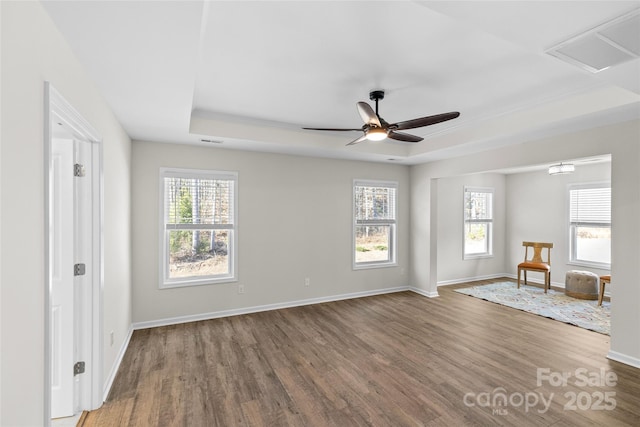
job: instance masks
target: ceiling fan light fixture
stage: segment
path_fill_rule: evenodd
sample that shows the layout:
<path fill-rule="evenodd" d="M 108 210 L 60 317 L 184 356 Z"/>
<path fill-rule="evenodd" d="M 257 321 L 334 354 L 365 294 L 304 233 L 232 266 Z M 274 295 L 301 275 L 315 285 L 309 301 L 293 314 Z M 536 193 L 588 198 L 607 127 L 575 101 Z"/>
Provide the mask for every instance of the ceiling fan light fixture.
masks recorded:
<path fill-rule="evenodd" d="M 422 141 L 425 138 L 398 131 L 433 125 L 442 122 L 457 118 L 461 113 L 455 112 L 443 113 L 389 124 L 379 116 L 378 109 L 378 101 L 384 98 L 384 91 L 380 90 L 370 91 L 370 99 L 375 101 L 375 111 L 367 102 L 357 102 L 356 105 L 358 112 L 365 125 L 360 128 L 328 128 L 302 127 L 306 130 L 333 131 L 360 131 L 364 134 L 345 145 L 349 146 L 358 144 L 364 141 L 380 142 L 388 138 L 397 141 L 415 143 Z"/>
<path fill-rule="evenodd" d="M 556 175 L 573 173 L 575 171 L 575 167 L 574 164 L 570 163 L 562 163 L 562 162 L 559 164 L 553 165 L 549 167 L 548 171 L 549 175 Z"/>
<path fill-rule="evenodd" d="M 366 139 L 370 141 L 381 141 L 387 138 L 388 134 L 388 133 L 385 129 L 381 128 L 372 128 L 367 131 L 366 135 Z"/>

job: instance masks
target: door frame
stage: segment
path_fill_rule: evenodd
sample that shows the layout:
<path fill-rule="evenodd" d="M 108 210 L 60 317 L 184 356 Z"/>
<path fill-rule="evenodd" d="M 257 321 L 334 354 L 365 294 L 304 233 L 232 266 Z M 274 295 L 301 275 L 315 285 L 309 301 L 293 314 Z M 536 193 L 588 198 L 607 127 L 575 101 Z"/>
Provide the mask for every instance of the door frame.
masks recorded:
<path fill-rule="evenodd" d="M 102 373 L 103 357 L 103 313 L 102 309 L 104 274 L 103 221 L 104 196 L 103 185 L 102 140 L 98 133 L 49 82 L 45 81 L 44 95 L 44 178 L 45 210 L 44 214 L 45 246 L 45 288 L 44 325 L 45 329 L 44 386 L 44 426 L 51 424 L 51 358 L 52 347 L 51 336 L 52 332 L 51 317 L 52 267 L 53 245 L 52 234 L 53 203 L 51 199 L 53 180 L 52 145 L 54 126 L 61 122 L 80 139 L 87 141 L 92 145 L 90 166 L 95 173 L 91 174 L 91 189 L 92 193 L 91 214 L 92 231 L 91 260 L 93 264 L 91 282 L 88 294 L 91 304 L 81 310 L 76 310 L 82 323 L 89 326 L 89 337 L 85 337 L 89 342 L 79 343 L 88 353 L 85 361 L 87 368 L 81 379 L 79 402 L 80 409 L 90 410 L 99 408 L 103 402 L 103 377 Z"/>

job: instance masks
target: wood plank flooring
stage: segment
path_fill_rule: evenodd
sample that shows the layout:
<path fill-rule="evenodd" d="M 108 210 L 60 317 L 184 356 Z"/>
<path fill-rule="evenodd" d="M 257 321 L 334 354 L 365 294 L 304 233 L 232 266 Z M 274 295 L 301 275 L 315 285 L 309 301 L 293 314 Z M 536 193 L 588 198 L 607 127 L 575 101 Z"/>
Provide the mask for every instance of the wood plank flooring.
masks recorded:
<path fill-rule="evenodd" d="M 606 359 L 610 337 L 453 292 L 454 288 L 492 281 L 483 281 L 439 288 L 440 297 L 431 299 L 409 292 L 384 295 L 135 331 L 104 407 L 83 416 L 82 426 L 449 426 L 472 425 L 560 426 L 638 426 L 640 421 L 640 370 Z M 546 379 L 538 383 L 537 368 L 546 369 L 551 379 L 570 372 L 566 385 L 557 385 Z M 618 377 L 608 385 L 599 385 L 612 371 Z M 582 376 L 593 381 L 583 386 Z"/>

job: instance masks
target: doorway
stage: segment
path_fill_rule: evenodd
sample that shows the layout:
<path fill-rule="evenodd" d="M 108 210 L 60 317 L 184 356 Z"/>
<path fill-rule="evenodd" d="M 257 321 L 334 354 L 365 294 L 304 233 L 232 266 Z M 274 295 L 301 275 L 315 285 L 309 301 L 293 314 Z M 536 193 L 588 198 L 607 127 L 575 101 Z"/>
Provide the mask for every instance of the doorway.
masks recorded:
<path fill-rule="evenodd" d="M 45 341 L 45 425 L 49 425 L 52 418 L 70 417 L 84 410 L 96 409 L 102 404 L 102 261 L 102 200 L 101 141 L 96 132 L 48 82 L 45 86 L 45 189 L 46 205 L 45 238 L 46 242 Z"/>

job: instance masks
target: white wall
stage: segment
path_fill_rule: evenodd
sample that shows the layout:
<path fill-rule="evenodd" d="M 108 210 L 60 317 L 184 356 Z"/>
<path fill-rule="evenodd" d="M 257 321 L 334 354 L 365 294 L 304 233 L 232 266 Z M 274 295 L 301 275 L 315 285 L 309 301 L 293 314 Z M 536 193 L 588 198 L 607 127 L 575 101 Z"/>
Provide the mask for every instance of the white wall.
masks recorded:
<path fill-rule="evenodd" d="M 195 315 L 360 292 L 372 291 L 408 285 L 409 243 L 409 168 L 405 166 L 248 152 L 216 148 L 142 142 L 134 141 L 133 146 L 132 204 L 133 212 L 133 319 L 135 323 L 160 321 L 172 318 Z M 170 167 L 237 171 L 239 175 L 238 228 L 239 235 L 238 282 L 159 290 L 159 241 L 159 167 Z M 352 185 L 355 178 L 398 181 L 399 185 L 398 267 L 352 271 Z M 304 287 L 305 276 L 311 278 L 311 286 Z M 238 284 L 244 285 L 245 294 L 238 294 Z"/>
<path fill-rule="evenodd" d="M 1 307 L 2 387 L 0 426 L 36 426 L 45 423 L 44 380 L 45 343 L 44 200 L 44 82 L 48 81 L 100 132 L 104 142 L 104 199 L 105 203 L 104 230 L 105 267 L 104 288 L 104 331 L 114 331 L 116 340 L 114 347 L 105 342 L 104 367 L 105 375 L 109 372 L 131 324 L 130 273 L 130 141 L 39 2 L 1 2 L 1 123 L 2 145 L 0 198 L 2 239 L 0 248 L 2 293 Z"/>
<path fill-rule="evenodd" d="M 599 275 L 610 274 L 610 271 L 569 264 L 568 187 L 573 184 L 600 182 L 611 182 L 611 162 L 590 165 L 577 165 L 574 174 L 550 176 L 546 170 L 507 175 L 507 222 L 506 226 L 507 244 L 506 272 L 513 275 L 517 274 L 517 264 L 523 261 L 524 253 L 521 241 L 535 241 L 554 242 L 554 247 L 551 252 L 551 281 L 555 286 L 564 287 L 565 273 L 569 270 L 587 270 Z M 543 274 L 530 273 L 529 277 L 543 281 Z"/>
<path fill-rule="evenodd" d="M 640 224 L 640 158 L 640 120 L 630 126 L 615 133 L 608 140 L 603 137 L 602 143 L 611 146 L 613 155 L 611 175 L 612 187 L 612 284 L 609 288 L 612 294 L 611 345 L 610 357 L 640 367 Z"/>
<path fill-rule="evenodd" d="M 640 366 L 640 335 L 638 327 L 640 323 L 640 262 L 640 221 L 640 174 L 640 121 L 637 120 L 529 142 L 462 157 L 415 166 L 411 167 L 411 253 L 412 259 L 411 284 L 429 294 L 437 294 L 437 264 L 435 260 L 436 240 L 431 238 L 437 231 L 437 221 L 432 221 L 431 204 L 437 204 L 437 191 L 433 190 L 432 181 L 438 178 L 530 165 L 549 164 L 573 158 L 591 157 L 611 153 L 612 211 L 612 278 L 619 286 L 612 285 L 612 328 L 610 357 Z"/>
<path fill-rule="evenodd" d="M 2 341 L 1 337 L 2 325 L 2 321 L 1 310 L 0 313 L 0 422 L 2 419 L 2 384 Z M 2 78 L 2 69 L 1 65 L 2 57 L 0 53 L 0 128 L 2 127 Z M 0 311 L 2 306 L 2 258 L 0 255 Z M 2 199 L 0 196 L 0 242 L 2 242 Z M 0 160 L 2 158 L 2 149 L 3 143 L 2 132 L 0 131 Z M 0 29 L 0 52 L 1 52 L 3 44 L 3 33 Z M 0 190 L 2 187 L 2 162 L 0 161 Z M 2 22 L 2 7 L 0 4 L 0 26 Z"/>
<path fill-rule="evenodd" d="M 484 173 L 437 179 L 437 281 L 440 285 L 450 283 L 459 282 L 467 279 L 491 277 L 505 272 L 505 175 L 494 173 Z M 463 225 L 463 194 L 465 186 L 494 188 L 493 231 L 493 257 L 463 260 L 463 242 L 464 238 Z"/>

